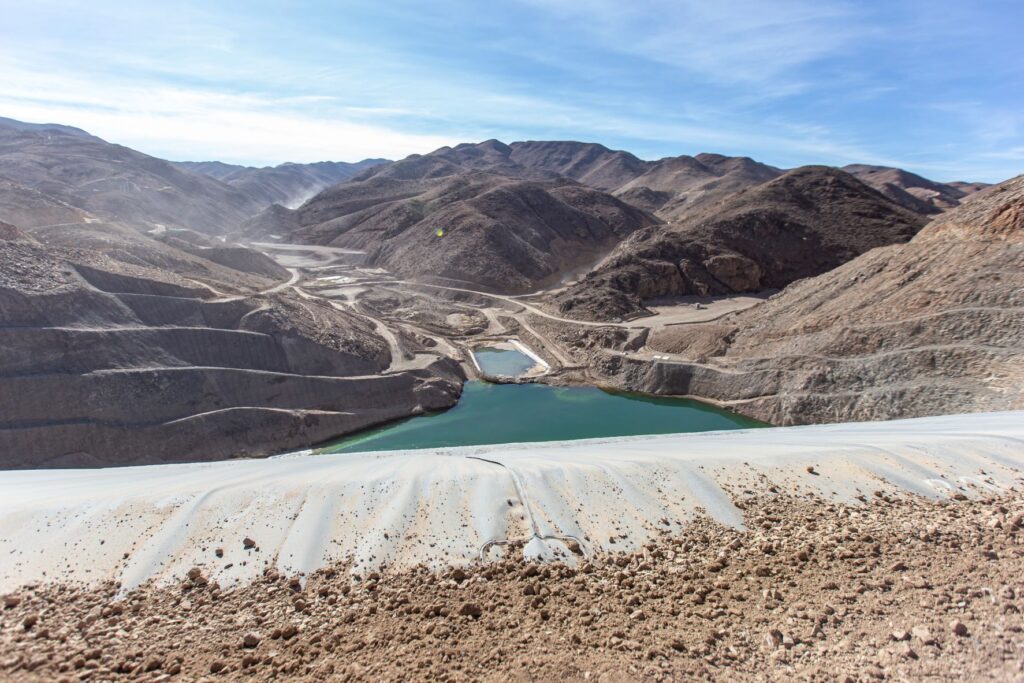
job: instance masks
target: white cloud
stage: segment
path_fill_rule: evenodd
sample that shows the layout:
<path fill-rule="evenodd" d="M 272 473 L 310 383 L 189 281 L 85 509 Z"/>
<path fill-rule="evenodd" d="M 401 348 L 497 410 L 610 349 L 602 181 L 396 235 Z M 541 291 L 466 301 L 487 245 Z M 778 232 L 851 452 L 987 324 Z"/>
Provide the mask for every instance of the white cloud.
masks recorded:
<path fill-rule="evenodd" d="M 400 158 L 413 153 L 422 153 L 460 141 L 455 137 L 409 133 L 366 121 L 376 111 L 352 112 L 353 118 L 346 120 L 344 107 L 310 113 L 305 104 L 330 104 L 332 97 L 272 97 L 256 94 L 225 94 L 204 90 L 160 85 L 134 86 L 84 81 L 73 77 L 20 71 L 7 64 L 0 77 L 0 115 L 35 122 L 56 122 L 79 127 L 110 141 L 166 158 L 216 159 L 235 163 L 276 164 L 284 161 L 357 160 L 370 157 Z"/>
<path fill-rule="evenodd" d="M 654 0 L 649 2 L 625 3 L 615 0 L 593 0 L 583 3 L 572 0 L 520 0 L 542 11 L 555 13 L 575 30 L 582 31 L 611 51 L 632 55 L 702 75 L 710 81 L 746 85 L 774 91 L 777 95 L 794 94 L 806 86 L 794 72 L 798 67 L 843 51 L 871 30 L 860 20 L 855 6 L 842 2 L 825 2 L 805 0 L 777 0 L 768 5 L 757 0 Z"/>

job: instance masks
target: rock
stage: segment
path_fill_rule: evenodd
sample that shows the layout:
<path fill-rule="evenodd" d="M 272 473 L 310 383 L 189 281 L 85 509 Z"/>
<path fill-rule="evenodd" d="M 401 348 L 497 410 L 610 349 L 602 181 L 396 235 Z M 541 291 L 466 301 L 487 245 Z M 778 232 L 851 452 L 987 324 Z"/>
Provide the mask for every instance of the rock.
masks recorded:
<path fill-rule="evenodd" d="M 647 619 L 646 613 L 641 610 L 636 610 L 630 614 L 630 619 L 634 621 L 643 621 Z"/>
<path fill-rule="evenodd" d="M 17 607 L 21 601 L 21 597 L 16 594 L 9 594 L 4 597 L 4 607 L 9 609 Z"/>
<path fill-rule="evenodd" d="M 910 640 L 911 636 L 912 635 L 905 630 L 899 630 L 891 633 L 889 637 L 896 642 Z"/>
<path fill-rule="evenodd" d="M 482 610 L 476 603 L 463 603 L 459 610 L 458 614 L 475 618 L 479 618 L 482 614 Z"/>
<path fill-rule="evenodd" d="M 202 577 L 202 570 L 197 567 L 193 567 L 188 571 L 187 575 L 190 580 L 194 581 Z"/>
<path fill-rule="evenodd" d="M 818 475 L 819 474 L 812 465 L 808 465 L 805 469 L 810 474 L 814 475 Z"/>
<path fill-rule="evenodd" d="M 288 640 L 297 635 L 299 631 L 298 626 L 294 624 L 290 624 L 282 629 L 281 634 L 281 638 Z"/>
<path fill-rule="evenodd" d="M 243 540 L 243 548 L 247 550 L 253 549 L 256 545 L 256 542 L 252 538 L 246 537 Z"/>
<path fill-rule="evenodd" d="M 924 626 L 916 626 L 911 629 L 911 635 L 921 641 L 923 644 L 930 645 L 936 642 L 929 629 Z"/>
<path fill-rule="evenodd" d="M 249 632 L 244 635 L 243 640 L 243 647 L 248 648 L 254 648 L 258 646 L 261 640 L 261 638 L 259 634 L 253 632 Z"/>
<path fill-rule="evenodd" d="M 967 626 L 959 620 L 954 620 L 950 622 L 950 627 L 953 633 L 960 637 L 966 637 L 969 633 Z"/>
<path fill-rule="evenodd" d="M 157 657 L 153 657 L 146 662 L 145 669 L 146 672 L 150 672 L 155 671 L 163 667 L 163 660 Z"/>
<path fill-rule="evenodd" d="M 23 618 L 22 624 L 23 628 L 27 631 L 33 628 L 38 621 L 38 615 L 34 614 L 30 614 Z"/>
<path fill-rule="evenodd" d="M 222 548 L 219 548 L 215 549 L 215 556 L 219 558 L 223 558 L 224 554 L 224 552 Z"/>
<path fill-rule="evenodd" d="M 215 674 L 219 673 L 226 668 L 226 664 L 222 661 L 216 660 L 211 663 L 209 669 L 211 673 Z"/>
<path fill-rule="evenodd" d="M 467 579 L 467 574 L 463 569 L 459 568 L 455 568 L 451 574 L 451 578 L 458 583 L 461 583 Z"/>
<path fill-rule="evenodd" d="M 770 629 L 765 637 L 767 644 L 773 648 L 778 647 L 783 644 L 784 637 L 783 633 L 777 629 Z"/>

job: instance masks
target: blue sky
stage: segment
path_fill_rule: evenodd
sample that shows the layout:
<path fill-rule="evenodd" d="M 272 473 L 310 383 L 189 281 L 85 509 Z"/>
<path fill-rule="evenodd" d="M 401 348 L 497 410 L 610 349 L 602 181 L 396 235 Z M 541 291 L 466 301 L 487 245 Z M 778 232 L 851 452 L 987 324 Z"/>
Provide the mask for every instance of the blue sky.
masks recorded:
<path fill-rule="evenodd" d="M 706 151 L 746 155 L 777 165 L 872 163 L 900 166 L 939 180 L 1000 180 L 1024 172 L 1024 2 L 1017 0 L 946 1 L 722 0 L 582 0 L 269 2 L 0 1 L 0 116 L 77 125 L 110 140 L 170 159 L 212 159 L 251 164 L 402 156 L 468 140 L 573 139 L 599 142 L 649 158 Z"/>

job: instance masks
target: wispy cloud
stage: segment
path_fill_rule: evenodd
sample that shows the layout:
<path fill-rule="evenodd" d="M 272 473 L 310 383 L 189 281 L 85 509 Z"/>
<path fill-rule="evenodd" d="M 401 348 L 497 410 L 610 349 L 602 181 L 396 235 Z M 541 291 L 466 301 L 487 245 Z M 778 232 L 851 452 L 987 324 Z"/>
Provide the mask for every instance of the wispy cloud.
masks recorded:
<path fill-rule="evenodd" d="M 588 139 L 649 157 L 706 151 L 749 155 L 777 165 L 865 162 L 907 166 L 918 173 L 993 180 L 1014 168 L 1004 151 L 1024 145 L 1024 85 L 1013 27 L 1024 20 L 1020 3 L 996 0 L 989 10 L 949 0 L 912 0 L 884 7 L 852 0 L 647 0 L 635 4 L 609 0 L 521 0 L 484 6 L 474 0 L 438 0 L 427 7 L 415 0 L 350 0 L 340 5 L 312 2 L 296 8 L 273 0 L 254 0 L 244 10 L 192 0 L 171 4 L 95 0 L 87 6 L 67 0 L 42 0 L 7 11 L 0 29 L 0 115 L 78 125 L 111 140 L 170 158 L 216 158 L 247 163 L 399 156 L 457 142 L 491 137 Z"/>

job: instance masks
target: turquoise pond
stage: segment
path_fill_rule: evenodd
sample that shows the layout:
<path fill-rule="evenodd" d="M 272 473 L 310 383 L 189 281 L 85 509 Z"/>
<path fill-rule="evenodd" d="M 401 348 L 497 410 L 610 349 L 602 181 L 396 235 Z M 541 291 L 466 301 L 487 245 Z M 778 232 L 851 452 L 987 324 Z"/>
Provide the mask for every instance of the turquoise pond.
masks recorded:
<path fill-rule="evenodd" d="M 740 429 L 766 426 L 759 422 L 693 400 L 608 392 L 594 387 L 554 387 L 542 384 L 496 384 L 474 381 L 465 383 L 463 394 L 457 405 L 447 411 L 414 417 L 348 436 L 323 446 L 321 452 L 334 453 L 526 442 L 553 441 L 588 438 Z"/>
<path fill-rule="evenodd" d="M 532 368 L 537 364 L 535 360 L 518 350 L 487 347 L 480 347 L 472 351 L 483 372 L 491 376 L 502 376 L 515 377 L 523 374 Z"/>

